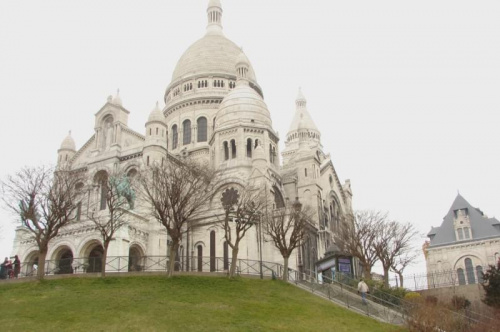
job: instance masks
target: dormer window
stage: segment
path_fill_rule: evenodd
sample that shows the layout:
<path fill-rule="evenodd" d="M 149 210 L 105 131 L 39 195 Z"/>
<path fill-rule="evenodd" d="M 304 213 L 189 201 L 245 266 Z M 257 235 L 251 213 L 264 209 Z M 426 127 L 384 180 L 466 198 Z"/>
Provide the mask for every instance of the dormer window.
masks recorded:
<path fill-rule="evenodd" d="M 468 216 L 468 210 L 469 209 L 466 208 L 462 209 L 454 210 L 454 212 L 455 218 L 466 217 Z"/>
<path fill-rule="evenodd" d="M 464 239 L 464 235 L 463 230 L 464 229 L 461 228 L 457 229 L 458 239 L 458 240 L 462 240 Z"/>

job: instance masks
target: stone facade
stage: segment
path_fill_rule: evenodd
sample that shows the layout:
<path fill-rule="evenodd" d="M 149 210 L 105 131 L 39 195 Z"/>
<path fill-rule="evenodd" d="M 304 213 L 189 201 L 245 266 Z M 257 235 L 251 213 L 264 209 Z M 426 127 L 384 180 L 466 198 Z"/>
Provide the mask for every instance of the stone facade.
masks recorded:
<path fill-rule="evenodd" d="M 69 166 L 72 170 L 84 172 L 93 180 L 81 184 L 84 193 L 78 217 L 51 243 L 47 259 L 56 260 L 66 257 L 88 258 L 99 254 L 100 237 L 86 216 L 90 205 L 100 199 L 99 175 L 119 169 L 131 177 L 152 163 L 159 163 L 169 154 L 179 157 L 187 156 L 205 161 L 216 169 L 224 172 L 227 185 L 244 185 L 250 181 L 256 181 L 275 197 L 275 204 L 279 207 L 298 197 L 303 204 L 314 207 L 315 215 L 310 235 L 301 249 L 290 260 L 290 268 L 313 270 L 318 259 L 322 258 L 328 246 L 335 243 L 337 230 L 343 222 L 352 222 L 352 194 L 349 180 L 341 184 L 329 155 L 322 150 L 321 135 L 308 113 L 306 100 L 300 91 L 296 103 L 296 114 L 286 138 L 282 165 L 280 161 L 279 138 L 272 125 L 270 113 L 264 101 L 262 92 L 250 62 L 239 47 L 224 36 L 222 29 L 222 7 L 218 0 L 210 0 L 207 10 L 208 23 L 205 35 L 186 50 L 178 62 L 164 96 L 165 105 L 162 110 L 158 104 L 151 112 L 142 134 L 128 127 L 128 110 L 124 107 L 119 93 L 111 97 L 95 115 L 94 135 L 78 150 L 70 134 L 64 140 L 58 152 L 58 165 Z M 129 225 L 120 230 L 110 245 L 108 256 L 167 256 L 168 237 L 164 228 L 138 208 L 128 213 Z M 225 257 L 223 233 L 208 216 L 201 225 L 185 236 L 179 253 L 180 260 L 195 262 L 198 255 Z M 22 261 L 35 261 L 37 254 L 34 242 L 23 229 L 17 229 L 13 253 L 20 255 Z M 239 257 L 243 259 L 258 259 L 257 233 L 252 228 L 241 245 Z M 263 242 L 263 261 L 282 262 L 282 257 L 269 242 Z"/>

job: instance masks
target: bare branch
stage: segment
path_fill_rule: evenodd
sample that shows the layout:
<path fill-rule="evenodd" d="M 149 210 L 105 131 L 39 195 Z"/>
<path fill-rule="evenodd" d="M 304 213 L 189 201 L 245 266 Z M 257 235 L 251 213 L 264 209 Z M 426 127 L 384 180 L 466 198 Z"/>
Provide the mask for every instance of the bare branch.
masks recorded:
<path fill-rule="evenodd" d="M 77 204 L 77 197 L 78 193 L 76 186 L 81 180 L 81 176 L 66 169 L 55 170 L 49 167 L 42 166 L 40 167 L 26 167 L 8 177 L 5 181 L 1 181 L 2 199 L 5 207 L 13 213 L 37 244 L 39 249 L 39 262 L 38 277 L 43 280 L 45 259 L 50 241 L 58 235 L 60 229 L 72 221 Z"/>
<path fill-rule="evenodd" d="M 265 235 L 271 239 L 274 245 L 280 252 L 284 260 L 284 267 L 283 280 L 288 280 L 288 260 L 293 251 L 300 246 L 307 234 L 308 226 L 312 223 L 313 209 L 309 206 L 304 207 L 298 200 L 281 209 L 276 209 L 265 215 L 262 222 Z"/>
<path fill-rule="evenodd" d="M 161 165 L 152 165 L 144 171 L 140 179 L 140 194 L 149 206 L 147 207 L 153 217 L 165 227 L 170 238 L 170 263 L 168 275 L 173 275 L 175 254 L 181 242 L 183 233 L 190 227 L 194 227 L 197 221 L 205 212 L 213 193 L 216 181 L 215 172 L 205 166 L 188 159 L 182 160 L 169 156 Z"/>
<path fill-rule="evenodd" d="M 379 260 L 374 247 L 375 242 L 382 226 L 386 222 L 387 214 L 379 211 L 367 210 L 356 211 L 354 215 L 354 221 L 353 225 L 343 224 L 340 230 L 340 240 L 338 244 L 342 251 L 348 254 L 358 258 L 363 267 L 365 278 L 370 279 L 371 277 L 371 269 L 375 263 Z"/>
<path fill-rule="evenodd" d="M 101 235 L 103 247 L 103 253 L 101 271 L 101 275 L 105 277 L 105 272 L 107 253 L 109 245 L 118 230 L 128 223 L 126 216 L 127 211 L 133 207 L 135 198 L 135 191 L 129 179 L 123 172 L 118 171 L 109 175 L 104 173 L 98 174 L 96 186 L 98 186 L 100 199 L 93 202 L 89 208 L 88 219 L 92 221 Z"/>

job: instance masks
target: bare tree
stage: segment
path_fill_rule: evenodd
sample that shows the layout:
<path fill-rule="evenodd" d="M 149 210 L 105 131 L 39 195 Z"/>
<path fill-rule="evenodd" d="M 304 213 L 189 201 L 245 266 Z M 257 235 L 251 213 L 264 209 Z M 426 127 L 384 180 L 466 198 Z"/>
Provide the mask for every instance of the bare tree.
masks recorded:
<path fill-rule="evenodd" d="M 387 220 L 387 214 L 379 211 L 367 210 L 357 211 L 354 214 L 354 221 L 353 225 L 345 223 L 341 226 L 340 233 L 339 246 L 341 247 L 342 251 L 354 257 L 358 258 L 363 268 L 364 277 L 367 279 L 371 279 L 371 270 L 373 266 L 379 259 L 376 253 L 374 245 L 377 238 L 380 227 Z"/>
<path fill-rule="evenodd" d="M 289 258 L 294 250 L 302 243 L 307 233 L 307 228 L 312 219 L 312 210 L 309 206 L 303 207 L 296 197 L 295 201 L 284 208 L 274 210 L 263 219 L 263 228 L 265 235 L 271 239 L 274 245 L 280 252 L 284 261 L 284 265 L 283 280 L 288 280 L 288 268 Z"/>
<path fill-rule="evenodd" d="M 223 219 L 219 220 L 219 224 L 224 232 L 224 237 L 228 245 L 232 250 L 232 258 L 228 277 L 233 278 L 235 275 L 240 242 L 245 236 L 248 230 L 253 226 L 260 222 L 267 204 L 263 191 L 261 189 L 248 187 L 237 189 L 233 187 L 227 188 L 222 194 L 221 202 L 224 212 Z"/>
<path fill-rule="evenodd" d="M 215 173 L 207 167 L 189 159 L 179 160 L 169 156 L 161 165 L 154 164 L 146 169 L 143 173 L 140 180 L 141 192 L 148 204 L 152 216 L 165 227 L 171 240 L 169 246 L 170 251 L 169 258 L 168 276 L 172 276 L 175 266 L 175 258 L 181 242 L 183 233 L 188 231 L 188 227 L 195 227 L 198 219 L 204 213 L 212 196 L 215 180 Z"/>
<path fill-rule="evenodd" d="M 394 262 L 391 266 L 391 269 L 398 275 L 401 288 L 405 285 L 403 284 L 404 280 L 403 273 L 407 266 L 411 265 L 416 259 L 418 257 L 419 253 L 416 251 L 409 248 L 406 252 L 402 253 L 398 256 L 396 258 Z"/>
<path fill-rule="evenodd" d="M 101 263 L 101 276 L 105 278 L 106 270 L 106 263 L 108 250 L 110 242 L 114 239 L 116 232 L 128 222 L 126 215 L 129 209 L 133 207 L 135 194 L 128 178 L 124 173 L 118 171 L 109 175 L 104 172 L 97 174 L 97 180 L 100 196 L 98 200 L 94 201 L 88 213 L 88 217 L 95 225 L 101 236 L 103 247 L 103 253 Z"/>
<path fill-rule="evenodd" d="M 384 284 L 389 287 L 389 270 L 394 265 L 400 256 L 411 250 L 412 239 L 419 234 L 411 223 L 402 224 L 395 221 L 385 221 L 379 229 L 374 243 L 373 244 L 376 254 L 382 265 L 384 272 Z"/>
<path fill-rule="evenodd" d="M 60 230 L 74 219 L 74 213 L 77 207 L 77 193 L 76 185 L 82 180 L 78 174 L 65 169 L 55 170 L 51 167 L 41 166 L 39 167 L 25 167 L 13 175 L 8 176 L 6 180 L 1 182 L 2 198 L 7 208 L 20 218 L 21 225 L 30 233 L 30 237 L 36 241 L 38 248 L 38 278 L 43 280 L 45 272 L 45 261 L 50 241 L 57 236 Z"/>

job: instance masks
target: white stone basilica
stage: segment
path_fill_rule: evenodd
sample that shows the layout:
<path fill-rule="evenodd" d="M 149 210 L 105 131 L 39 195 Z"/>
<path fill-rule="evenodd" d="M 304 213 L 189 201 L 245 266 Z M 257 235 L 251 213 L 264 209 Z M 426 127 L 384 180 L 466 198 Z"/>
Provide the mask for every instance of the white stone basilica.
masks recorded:
<path fill-rule="evenodd" d="M 167 154 L 203 159 L 216 169 L 224 171 L 229 183 L 244 184 L 251 180 L 258 180 L 274 195 L 276 205 L 280 206 L 298 197 L 301 203 L 315 208 L 315 219 L 310 235 L 300 250 L 296 250 L 290 260 L 290 269 L 314 270 L 318 261 L 325 261 L 325 254 L 339 254 L 335 244 L 337 231 L 341 223 L 352 221 L 352 195 L 349 179 L 342 184 L 338 177 L 329 155 L 323 151 L 320 133 L 308 112 L 306 100 L 300 91 L 297 98 L 295 115 L 285 139 L 285 148 L 281 155 L 284 163 L 280 163 L 279 138 L 272 125 L 271 117 L 251 64 L 240 48 L 224 36 L 221 23 L 223 11 L 219 0 L 210 0 L 207 11 L 208 23 L 205 35 L 187 49 L 178 62 L 164 96 L 165 106 L 162 111 L 157 104 L 150 114 L 143 133 L 128 128 L 129 111 L 125 108 L 119 95 L 110 98 L 95 115 L 95 133 L 78 150 L 70 134 L 65 138 L 58 152 L 58 163 L 85 173 L 95 180 L 80 184 L 86 190 L 74 222 L 63 230 L 50 244 L 46 260 L 74 259 L 85 260 L 102 254 L 100 236 L 86 216 L 89 203 L 100 199 L 99 175 L 121 169 L 132 177 L 149 164 L 161 161 Z M 108 261 L 115 256 L 129 257 L 130 269 L 134 263 L 132 257 L 149 257 L 166 256 L 168 237 L 164 227 L 138 209 L 129 213 L 129 224 L 118 232 L 108 251 Z M 223 239 L 223 231 L 208 218 L 204 224 L 185 235 L 179 253 L 179 261 L 189 268 L 197 270 L 198 257 L 227 257 L 228 251 Z M 17 228 L 13 254 L 18 254 L 22 262 L 36 262 L 37 248 L 35 243 L 22 228 Z M 240 245 L 239 258 L 259 260 L 257 232 L 252 228 Z M 263 261 L 282 263 L 282 257 L 270 242 L 264 242 L 262 251 Z M 77 263 L 58 269 L 69 273 L 80 273 Z"/>

